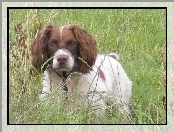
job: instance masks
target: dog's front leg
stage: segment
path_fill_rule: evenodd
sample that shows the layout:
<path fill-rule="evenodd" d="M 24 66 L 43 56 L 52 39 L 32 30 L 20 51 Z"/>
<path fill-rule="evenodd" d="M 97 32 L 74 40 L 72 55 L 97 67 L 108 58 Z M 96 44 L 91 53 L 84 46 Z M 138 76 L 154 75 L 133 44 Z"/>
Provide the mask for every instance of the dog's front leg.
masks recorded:
<path fill-rule="evenodd" d="M 42 90 L 39 96 L 40 99 L 43 100 L 46 98 L 47 94 L 51 92 L 51 83 L 50 74 L 49 70 L 45 70 L 44 73 L 44 75 L 42 79 Z"/>

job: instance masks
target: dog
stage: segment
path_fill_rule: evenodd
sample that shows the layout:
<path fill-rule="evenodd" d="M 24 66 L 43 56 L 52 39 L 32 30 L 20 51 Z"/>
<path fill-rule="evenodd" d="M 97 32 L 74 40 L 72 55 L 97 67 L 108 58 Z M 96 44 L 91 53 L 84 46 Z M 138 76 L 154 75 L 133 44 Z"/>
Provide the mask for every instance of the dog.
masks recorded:
<path fill-rule="evenodd" d="M 97 110 L 95 113 L 99 115 L 103 115 L 108 104 L 112 104 L 116 103 L 120 107 L 121 111 L 124 111 L 125 113 L 129 113 L 129 104 L 132 92 L 132 83 L 118 60 L 119 60 L 119 56 L 115 53 L 105 54 L 107 55 L 98 54 L 97 43 L 93 36 L 88 33 L 82 28 L 73 24 L 69 25 L 61 26 L 54 26 L 50 25 L 45 28 L 38 33 L 30 47 L 31 54 L 32 60 L 32 64 L 38 72 L 43 72 L 42 87 L 42 91 L 40 95 L 41 100 L 46 99 L 49 94 L 57 92 L 57 98 L 61 98 L 66 92 L 66 101 L 70 103 L 68 104 L 76 107 L 79 105 L 91 106 L 93 111 Z"/>

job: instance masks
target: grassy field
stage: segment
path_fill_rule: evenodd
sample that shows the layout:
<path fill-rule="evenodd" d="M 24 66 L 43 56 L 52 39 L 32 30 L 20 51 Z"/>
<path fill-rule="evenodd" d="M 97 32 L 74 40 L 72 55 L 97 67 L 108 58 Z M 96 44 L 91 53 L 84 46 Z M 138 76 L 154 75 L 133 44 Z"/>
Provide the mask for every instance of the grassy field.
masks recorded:
<path fill-rule="evenodd" d="M 136 10 L 121 9 L 115 10 L 99 10 L 95 9 L 85 10 L 62 10 L 23 10 L 11 9 L 9 13 L 9 38 L 10 36 L 9 45 L 9 92 L 9 123 L 16 124 L 97 124 L 95 123 L 104 124 L 123 124 L 127 123 L 115 110 L 108 110 L 105 118 L 97 121 L 93 119 L 90 112 L 86 109 L 82 108 L 72 113 L 72 112 L 64 108 L 62 102 L 58 103 L 53 99 L 45 104 L 39 101 L 38 96 L 41 89 L 40 84 L 41 75 L 33 76 L 30 75 L 30 70 L 31 64 L 29 60 L 29 53 L 28 49 L 37 31 L 49 23 L 56 25 L 64 25 L 72 23 L 79 25 L 96 38 L 100 53 L 107 53 L 117 51 L 120 56 L 120 61 L 128 75 L 133 82 L 133 93 L 130 106 L 131 114 L 128 120 L 128 123 L 132 124 L 166 124 L 166 76 L 166 57 L 165 53 L 166 43 L 166 10 L 146 10 L 148 9 Z"/>

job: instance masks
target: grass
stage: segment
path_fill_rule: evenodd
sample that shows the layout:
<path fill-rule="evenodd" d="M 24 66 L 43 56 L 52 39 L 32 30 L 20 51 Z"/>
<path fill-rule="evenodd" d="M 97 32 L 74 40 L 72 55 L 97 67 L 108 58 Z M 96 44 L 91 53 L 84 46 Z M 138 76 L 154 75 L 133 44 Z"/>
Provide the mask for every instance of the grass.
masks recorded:
<path fill-rule="evenodd" d="M 54 25 L 64 25 L 72 23 L 79 25 L 85 29 L 94 36 L 98 43 L 99 51 L 101 53 L 107 53 L 117 51 L 121 58 L 120 62 L 123 66 L 128 75 L 133 82 L 133 89 L 131 103 L 130 102 L 131 115 L 129 118 L 129 124 L 166 124 L 166 104 L 165 100 L 166 96 L 166 84 L 165 80 L 166 68 L 165 54 L 166 42 L 166 11 L 161 9 L 155 10 L 141 9 L 143 10 L 130 10 L 126 9 L 112 10 L 98 10 L 94 9 L 86 10 L 39 10 L 24 10 L 10 9 L 9 20 L 9 29 L 10 27 L 9 36 L 10 37 L 9 44 L 9 78 L 9 123 L 14 124 L 98 124 L 123 124 L 127 123 L 116 110 L 108 110 L 105 118 L 97 121 L 92 117 L 92 113 L 87 108 L 80 108 L 73 112 L 69 109 L 65 109 L 62 102 L 57 103 L 54 98 L 46 102 L 40 102 L 38 96 L 41 89 L 40 82 L 42 75 L 32 76 L 30 74 L 30 67 L 32 66 L 29 60 L 30 58 L 28 49 L 37 31 L 38 30 L 43 28 L 46 24 L 51 23 Z"/>

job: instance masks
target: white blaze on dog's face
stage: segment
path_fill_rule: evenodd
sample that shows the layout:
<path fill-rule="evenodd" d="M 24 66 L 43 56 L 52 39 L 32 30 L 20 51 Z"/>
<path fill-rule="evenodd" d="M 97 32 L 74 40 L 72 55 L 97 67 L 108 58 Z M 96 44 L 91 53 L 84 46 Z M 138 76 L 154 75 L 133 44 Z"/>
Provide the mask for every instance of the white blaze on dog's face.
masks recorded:
<path fill-rule="evenodd" d="M 64 48 L 62 49 L 58 49 L 55 53 L 53 58 L 53 62 L 52 66 L 54 70 L 59 71 L 71 71 L 73 69 L 74 65 L 74 57 L 72 53 L 68 50 Z"/>

